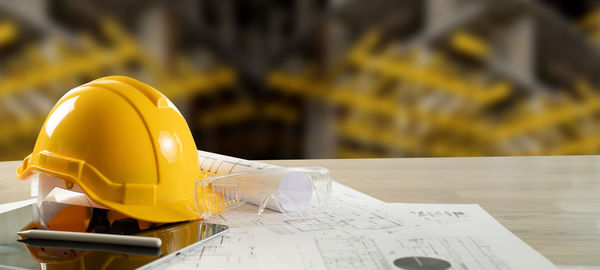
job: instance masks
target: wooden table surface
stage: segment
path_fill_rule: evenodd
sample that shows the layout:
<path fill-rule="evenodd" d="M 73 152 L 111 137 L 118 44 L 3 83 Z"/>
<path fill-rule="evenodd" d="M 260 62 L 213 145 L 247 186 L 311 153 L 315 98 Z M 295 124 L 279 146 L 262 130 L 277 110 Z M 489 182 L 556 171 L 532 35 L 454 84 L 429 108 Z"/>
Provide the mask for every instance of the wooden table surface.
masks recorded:
<path fill-rule="evenodd" d="M 336 181 L 387 202 L 446 203 L 478 203 L 511 231 L 557 265 L 600 265 L 600 156 L 555 156 L 549 157 L 497 157 L 475 158 L 427 158 L 328 160 L 289 160 L 267 161 L 273 164 L 288 166 L 302 166 L 317 165 L 329 168 Z M 14 172 L 20 162 L 0 162 L 0 203 L 24 199 L 29 196 L 29 183 L 16 180 Z"/>

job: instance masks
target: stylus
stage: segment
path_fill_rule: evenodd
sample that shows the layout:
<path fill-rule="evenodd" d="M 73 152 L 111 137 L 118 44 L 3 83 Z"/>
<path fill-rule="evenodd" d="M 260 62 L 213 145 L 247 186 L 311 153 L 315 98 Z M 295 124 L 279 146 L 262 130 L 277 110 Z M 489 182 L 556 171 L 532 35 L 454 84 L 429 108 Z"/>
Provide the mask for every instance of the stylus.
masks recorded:
<path fill-rule="evenodd" d="M 109 234 L 95 233 L 75 232 L 44 230 L 27 230 L 23 231 L 17 232 L 18 236 L 34 239 L 58 240 L 67 241 L 75 241 L 82 242 L 99 243 L 134 246 L 151 247 L 160 247 L 162 242 L 160 238 L 125 235 Z"/>

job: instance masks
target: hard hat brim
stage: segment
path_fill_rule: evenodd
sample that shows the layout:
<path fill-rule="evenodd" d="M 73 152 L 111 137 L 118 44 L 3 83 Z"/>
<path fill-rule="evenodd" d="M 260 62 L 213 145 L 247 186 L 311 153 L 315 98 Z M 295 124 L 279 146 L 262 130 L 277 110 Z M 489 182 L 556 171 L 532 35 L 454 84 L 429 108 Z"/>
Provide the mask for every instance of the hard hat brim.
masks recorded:
<path fill-rule="evenodd" d="M 29 155 L 17 169 L 16 174 L 20 180 L 27 180 L 35 172 L 39 172 L 49 174 L 65 180 L 65 185 L 67 189 L 71 188 L 69 181 L 80 186 L 87 196 L 96 203 L 131 217 L 142 220 L 159 223 L 168 223 L 201 219 L 194 202 L 187 201 L 183 200 L 164 203 L 146 204 L 124 204 L 103 198 L 94 192 L 94 188 L 87 185 L 87 181 L 81 181 L 82 175 L 81 171 L 85 170 L 86 167 L 100 178 L 104 178 L 101 174 L 90 165 L 80 161 L 74 161 L 79 166 L 68 166 L 69 162 L 73 163 L 73 159 L 61 159 L 65 162 L 58 167 L 68 168 L 71 167 L 71 173 L 66 173 L 62 170 L 54 169 L 46 164 L 41 165 L 39 155 L 35 156 Z M 116 190 L 123 189 L 124 187 L 114 187 Z M 57 163 L 55 159 L 53 163 Z"/>

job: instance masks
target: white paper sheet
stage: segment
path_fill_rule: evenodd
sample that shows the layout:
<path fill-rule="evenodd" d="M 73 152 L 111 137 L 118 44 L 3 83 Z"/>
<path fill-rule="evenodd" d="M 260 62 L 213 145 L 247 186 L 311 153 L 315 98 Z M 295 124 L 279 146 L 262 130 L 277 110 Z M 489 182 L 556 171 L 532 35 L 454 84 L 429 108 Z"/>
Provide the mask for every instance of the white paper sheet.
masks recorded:
<path fill-rule="evenodd" d="M 339 269 L 402 269 L 393 264 L 397 260 L 400 265 L 426 256 L 424 260 L 439 260 L 450 264 L 453 269 L 557 269 L 554 265 L 511 233 L 477 205 L 409 204 L 386 204 L 369 196 L 334 182 L 331 207 L 315 217 L 305 220 L 286 220 L 284 215 L 270 211 L 257 220 L 252 206 L 243 206 L 239 209 L 224 213 L 210 221 L 226 224 L 233 228 L 230 233 L 203 245 L 194 248 L 168 261 L 161 260 L 150 265 L 147 269 L 158 269 L 168 267 L 172 269 L 206 269 L 213 266 L 222 269 Z"/>
<path fill-rule="evenodd" d="M 75 205 L 87 207 L 103 208 L 106 209 L 106 207 L 96 203 L 89 198 L 80 187 L 76 184 L 69 190 L 65 189 L 65 181 L 58 177 L 43 173 L 36 173 L 30 177 L 32 196 L 36 196 L 38 199 L 38 204 L 46 203 L 50 204 Z"/>
<path fill-rule="evenodd" d="M 14 245 L 15 241 L 17 238 L 16 233 L 18 229 L 23 227 L 31 221 L 32 217 L 32 209 L 31 205 L 35 203 L 36 199 L 32 199 L 8 203 L 0 204 L 0 245 Z"/>
<path fill-rule="evenodd" d="M 21 208 L 28 205 L 34 204 L 37 200 L 36 198 L 32 198 L 32 199 L 25 200 L 8 203 L 0 204 L 0 214 L 16 209 Z"/>

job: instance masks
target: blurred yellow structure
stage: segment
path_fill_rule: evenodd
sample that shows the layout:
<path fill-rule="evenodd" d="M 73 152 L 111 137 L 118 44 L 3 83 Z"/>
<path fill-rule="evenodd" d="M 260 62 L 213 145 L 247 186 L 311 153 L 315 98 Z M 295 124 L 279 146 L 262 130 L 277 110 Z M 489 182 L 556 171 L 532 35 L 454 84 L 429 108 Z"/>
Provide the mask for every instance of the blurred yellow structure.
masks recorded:
<path fill-rule="evenodd" d="M 13 41 L 16 37 L 18 31 L 16 26 L 13 21 L 8 20 L 0 22 L 0 46 L 2 46 L 8 44 Z"/>
<path fill-rule="evenodd" d="M 37 133 L 54 101 L 67 91 L 79 84 L 82 78 L 96 78 L 108 73 L 130 74 L 129 65 L 138 65 L 164 94 L 175 100 L 185 99 L 195 94 L 216 91 L 235 83 L 235 73 L 230 69 L 223 67 L 210 70 L 199 70 L 183 57 L 178 57 L 172 69 L 162 65 L 148 53 L 131 37 L 113 21 L 107 19 L 102 25 L 102 32 L 107 40 L 106 45 L 100 44 L 88 36 L 80 36 L 77 48 L 70 48 L 63 40 L 53 40 L 51 50 L 56 57 L 51 60 L 41 54 L 42 50 L 34 45 L 29 45 L 11 66 L 9 72 L 0 79 L 0 100 L 11 106 L 3 106 L 0 110 L 0 122 L 3 126 L 0 130 L 0 147 L 3 159 L 22 159 L 24 153 L 31 150 L 31 141 Z M 0 36 L 9 38 L 14 25 L 10 22 L 6 22 L 9 26 L 0 25 Z M 20 106 L 20 99 L 25 99 L 29 104 Z"/>
<path fill-rule="evenodd" d="M 335 67 L 323 77 L 309 69 L 299 74 L 291 74 L 273 70 L 268 80 L 273 89 L 287 93 L 325 101 L 349 109 L 350 113 L 338 117 L 338 130 L 341 137 L 358 142 L 362 146 L 353 149 L 341 144 L 337 153 L 343 157 L 368 156 L 382 157 L 399 155 L 418 156 L 474 156 L 497 155 L 548 155 L 596 153 L 600 151 L 600 127 L 595 117 L 599 111 L 600 93 L 583 80 L 574 82 L 573 88 L 579 95 L 573 98 L 562 94 L 539 92 L 528 99 L 515 103 L 508 114 L 501 115 L 489 107 L 515 97 L 512 84 L 504 80 L 482 80 L 482 73 L 466 74 L 441 52 L 431 52 L 417 49 L 401 51 L 397 43 L 381 46 L 378 32 L 374 31 L 367 34 L 349 52 L 340 65 Z M 452 35 L 451 44 L 461 51 L 482 58 L 488 54 L 487 46 L 463 30 Z M 383 149 L 378 154 L 371 149 Z"/>
<path fill-rule="evenodd" d="M 68 90 L 90 80 L 107 75 L 122 75 L 134 77 L 159 89 L 182 109 L 198 148 L 250 159 L 358 157 L 519 155 L 587 154 L 600 152 L 599 132 L 600 40 L 600 6 L 585 0 L 569 1 L 568 5 L 560 1 L 427 0 L 319 1 L 185 1 L 181 4 L 94 1 L 49 0 L 0 3 L 0 14 L 7 14 L 0 21 L 0 160 L 21 159 L 31 150 L 36 135 L 52 105 Z"/>

